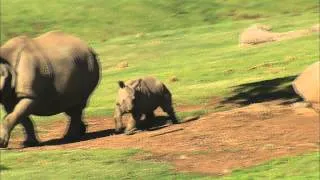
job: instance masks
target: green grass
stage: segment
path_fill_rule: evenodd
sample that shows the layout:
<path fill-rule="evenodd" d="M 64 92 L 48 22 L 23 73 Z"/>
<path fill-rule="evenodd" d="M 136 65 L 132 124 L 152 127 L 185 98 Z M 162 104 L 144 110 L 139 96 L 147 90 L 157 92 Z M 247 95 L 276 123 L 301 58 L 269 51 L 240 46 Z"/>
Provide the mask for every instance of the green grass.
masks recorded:
<path fill-rule="evenodd" d="M 29 152 L 6 152 L 2 154 L 1 161 L 1 178 L 8 180 L 11 179 L 68 179 L 143 179 L 152 179 L 156 178 L 167 179 L 178 178 L 180 179 L 202 177 L 198 175 L 184 174 L 172 171 L 173 168 L 167 164 L 163 163 L 159 163 L 148 161 L 143 162 L 130 160 L 131 157 L 139 151 L 135 150 L 89 150 L 68 150 L 66 151 Z"/>
<path fill-rule="evenodd" d="M 282 158 L 275 160 L 273 160 L 258 166 L 234 171 L 231 176 L 224 177 L 223 179 L 281 179 L 288 179 L 292 180 L 309 179 L 320 179 L 320 174 L 319 170 L 320 168 L 319 163 L 320 159 L 319 152 L 314 152 L 316 153 L 306 154 L 301 156 Z"/>
<path fill-rule="evenodd" d="M 48 0 L 44 3 L 40 0 L 1 0 L 1 41 L 3 42 L 13 36 L 22 34 L 36 35 L 54 29 L 60 29 L 71 33 L 75 33 L 84 39 L 91 42 L 102 42 L 110 39 L 116 37 L 135 34 L 143 32 L 155 32 L 163 30 L 174 30 L 178 28 L 187 28 L 215 24 L 227 21 L 249 20 L 269 18 L 299 16 L 311 12 L 316 12 L 318 5 L 317 1 L 311 0 L 297 0 L 293 3 L 289 0 L 276 1 L 272 0 L 265 0 L 256 2 L 249 0 L 235 1 L 213 0 L 203 0 L 200 2 L 193 0 L 163 0 L 159 1 L 147 0 L 96 0 L 92 1 L 80 0 L 69 1 L 65 0 L 58 1 L 52 0 Z"/>
<path fill-rule="evenodd" d="M 138 150 L 103 150 L 75 150 L 55 151 L 33 152 L 2 152 L 0 169 L 1 171 L 1 178 L 8 180 L 13 179 L 31 179 L 35 180 L 40 179 L 115 179 L 169 179 L 258 179 L 319 179 L 319 152 L 312 153 L 300 156 L 283 158 L 271 161 L 255 167 L 234 171 L 231 175 L 223 176 L 208 176 L 193 174 L 175 172 L 173 167 L 169 164 L 152 161 L 140 161 L 132 160 L 132 156 L 139 152 Z"/>
<path fill-rule="evenodd" d="M 253 1 L 249 0 L 235 1 L 213 0 L 163 0 L 159 1 L 149 0 L 97 0 L 93 1 L 81 0 L 42 1 L 38 0 L 1 0 L 1 44 L 17 35 L 26 34 L 34 37 L 46 31 L 57 29 L 74 34 L 88 42 L 97 52 L 100 58 L 103 76 L 100 84 L 91 99 L 90 104 L 86 111 L 87 116 L 112 116 L 118 80 L 126 80 L 148 75 L 155 76 L 164 82 L 172 92 L 175 105 L 190 104 L 204 104 L 212 97 L 226 97 L 230 95 L 234 86 L 246 83 L 285 77 L 299 74 L 305 67 L 319 59 L 319 39 L 316 35 L 262 45 L 250 48 L 239 48 L 238 43 L 239 35 L 244 28 L 256 23 L 272 25 L 274 31 L 281 32 L 305 28 L 309 27 L 319 22 L 319 3 L 314 0 L 284 0 L 280 1 L 268 0 Z M 5 179 L 29 178 L 36 179 L 54 179 L 58 176 L 62 179 L 85 179 L 89 178 L 98 179 L 123 179 L 127 178 L 146 179 L 194 179 L 199 178 L 210 179 L 215 178 L 195 175 L 176 173 L 171 166 L 163 163 L 133 161 L 129 158 L 138 151 L 135 150 L 68 150 L 64 151 L 20 152 L 1 151 L 1 176 Z M 275 160 L 263 165 L 235 172 L 230 176 L 223 177 L 229 179 L 272 179 L 276 178 L 311 179 L 319 177 L 318 168 L 319 152 L 307 155 Z M 177 114 L 182 118 L 189 115 L 202 115 L 215 109 L 205 110 Z M 121 61 L 128 61 L 129 67 L 125 69 L 118 69 L 114 67 Z M 55 116 L 50 118 L 36 117 L 36 123 L 42 123 L 46 120 L 62 119 Z M 171 76 L 176 76 L 180 80 L 174 83 L 168 81 Z"/>
<path fill-rule="evenodd" d="M 110 115 L 114 104 L 118 80 L 127 80 L 149 75 L 155 76 L 164 82 L 172 92 L 176 105 L 187 104 L 199 104 L 207 102 L 213 96 L 227 96 L 231 91 L 233 86 L 245 83 L 296 75 L 304 68 L 308 65 L 316 61 L 319 54 L 317 50 L 319 41 L 317 35 L 259 46 L 254 48 L 242 49 L 238 47 L 237 37 L 241 29 L 237 29 L 238 24 L 225 24 L 218 26 L 209 26 L 194 28 L 184 30 L 168 31 L 148 34 L 141 38 L 130 37 L 115 39 L 95 46 L 100 53 L 103 70 L 103 79 L 100 84 L 93 97 L 90 106 L 87 110 L 87 114 L 104 115 Z M 114 67 L 121 61 L 127 61 L 129 65 L 128 68 L 120 70 Z M 272 62 L 272 68 L 262 66 L 256 69 L 250 70 L 253 66 Z M 169 82 L 169 77 L 175 76 L 180 80 L 174 83 Z M 289 61 L 287 60 L 290 55 L 296 59 Z M 278 70 L 278 73 L 271 73 L 271 70 Z M 223 29 L 229 30 L 223 33 Z M 227 72 L 232 69 L 232 73 Z"/>

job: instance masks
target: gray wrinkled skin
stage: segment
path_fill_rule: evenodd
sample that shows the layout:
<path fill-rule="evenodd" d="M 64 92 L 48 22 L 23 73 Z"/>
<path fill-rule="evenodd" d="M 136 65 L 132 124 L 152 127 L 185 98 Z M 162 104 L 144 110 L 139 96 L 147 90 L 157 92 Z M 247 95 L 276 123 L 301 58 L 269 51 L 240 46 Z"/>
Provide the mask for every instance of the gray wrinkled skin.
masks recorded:
<path fill-rule="evenodd" d="M 123 81 L 119 81 L 119 86 L 118 95 L 115 108 L 114 114 L 115 124 L 115 128 L 116 132 L 119 132 L 123 126 L 122 121 L 122 116 L 127 113 L 131 113 L 133 118 L 129 120 L 126 126 L 125 133 L 130 134 L 134 132 L 136 128 L 137 122 L 138 124 L 144 114 L 148 122 L 154 118 L 154 110 L 159 107 L 161 107 L 163 111 L 167 113 L 172 121 L 172 123 L 177 123 L 177 119 L 172 105 L 172 98 L 170 92 L 165 85 L 158 80 L 153 77 L 145 77 L 145 78 L 129 81 L 125 83 Z"/>
<path fill-rule="evenodd" d="M 78 138 L 85 133 L 86 128 L 82 118 L 83 109 L 85 108 L 90 95 L 98 84 L 100 74 L 98 61 L 95 52 L 82 41 L 76 37 L 60 32 L 57 31 L 53 32 L 49 32 L 32 39 L 25 36 L 21 36 L 11 39 L 1 46 L 0 51 L 0 101 L 7 113 L 0 127 L 0 147 L 7 147 L 12 129 L 19 123 L 25 128 L 27 137 L 24 145 L 37 145 L 38 143 L 33 124 L 28 115 L 34 115 L 47 116 L 65 112 L 70 118 L 69 128 L 66 134 L 66 138 Z"/>

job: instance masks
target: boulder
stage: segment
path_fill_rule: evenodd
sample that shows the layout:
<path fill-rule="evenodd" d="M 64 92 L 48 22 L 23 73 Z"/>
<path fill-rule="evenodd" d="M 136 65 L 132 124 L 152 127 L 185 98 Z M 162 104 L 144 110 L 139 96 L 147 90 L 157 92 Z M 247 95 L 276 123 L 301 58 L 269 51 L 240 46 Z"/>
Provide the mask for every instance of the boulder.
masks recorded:
<path fill-rule="evenodd" d="M 292 84 L 294 89 L 296 93 L 302 97 L 306 102 L 315 103 L 320 103 L 320 61 L 319 61 L 315 63 L 306 68 L 294 81 Z"/>
<path fill-rule="evenodd" d="M 271 28 L 270 26 L 257 24 L 250 27 L 243 31 L 240 36 L 240 45 L 251 45 L 263 43 L 268 42 L 275 41 L 279 33 L 276 33 L 270 32 Z"/>

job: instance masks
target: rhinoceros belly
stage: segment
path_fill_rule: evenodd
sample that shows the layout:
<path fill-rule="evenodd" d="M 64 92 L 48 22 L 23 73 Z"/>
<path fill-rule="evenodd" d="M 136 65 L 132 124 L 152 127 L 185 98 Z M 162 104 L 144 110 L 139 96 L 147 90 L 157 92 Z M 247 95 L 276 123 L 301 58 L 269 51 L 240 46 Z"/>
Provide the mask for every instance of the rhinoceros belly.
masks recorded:
<path fill-rule="evenodd" d="M 52 115 L 67 111 L 67 110 L 76 106 L 81 106 L 84 108 L 90 95 L 98 83 L 99 75 L 98 66 L 90 69 L 86 63 L 82 64 L 75 64 L 71 62 L 66 61 L 63 63 L 58 64 L 63 67 L 55 66 L 53 82 L 52 83 L 46 92 L 43 93 L 42 97 L 39 97 L 40 104 L 36 112 L 33 113 L 36 115 Z"/>

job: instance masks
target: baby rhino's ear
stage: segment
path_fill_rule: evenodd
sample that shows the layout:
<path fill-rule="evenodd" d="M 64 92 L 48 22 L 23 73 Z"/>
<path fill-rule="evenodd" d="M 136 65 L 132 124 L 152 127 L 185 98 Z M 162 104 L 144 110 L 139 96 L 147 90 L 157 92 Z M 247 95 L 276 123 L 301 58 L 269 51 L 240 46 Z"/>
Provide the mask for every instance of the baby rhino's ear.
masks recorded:
<path fill-rule="evenodd" d="M 1 64 L 0 65 L 0 90 L 3 90 L 5 86 L 5 85 L 7 82 L 9 75 L 8 70 L 5 65 Z"/>
<path fill-rule="evenodd" d="M 141 81 L 141 79 L 138 79 L 131 85 L 132 89 L 136 89 L 140 83 Z"/>
<path fill-rule="evenodd" d="M 4 86 L 4 82 L 6 81 L 10 81 L 11 88 L 15 88 L 16 84 L 16 72 L 14 70 L 9 64 L 3 62 L 7 62 L 2 58 L 0 56 L 0 76 L 2 80 L 3 81 L 0 81 L 1 84 L 0 85 L 2 89 Z M 4 48 L 0 48 L 0 54 L 3 49 Z"/>
<path fill-rule="evenodd" d="M 122 81 L 118 81 L 118 84 L 120 88 L 124 88 L 125 87 L 125 83 Z"/>

